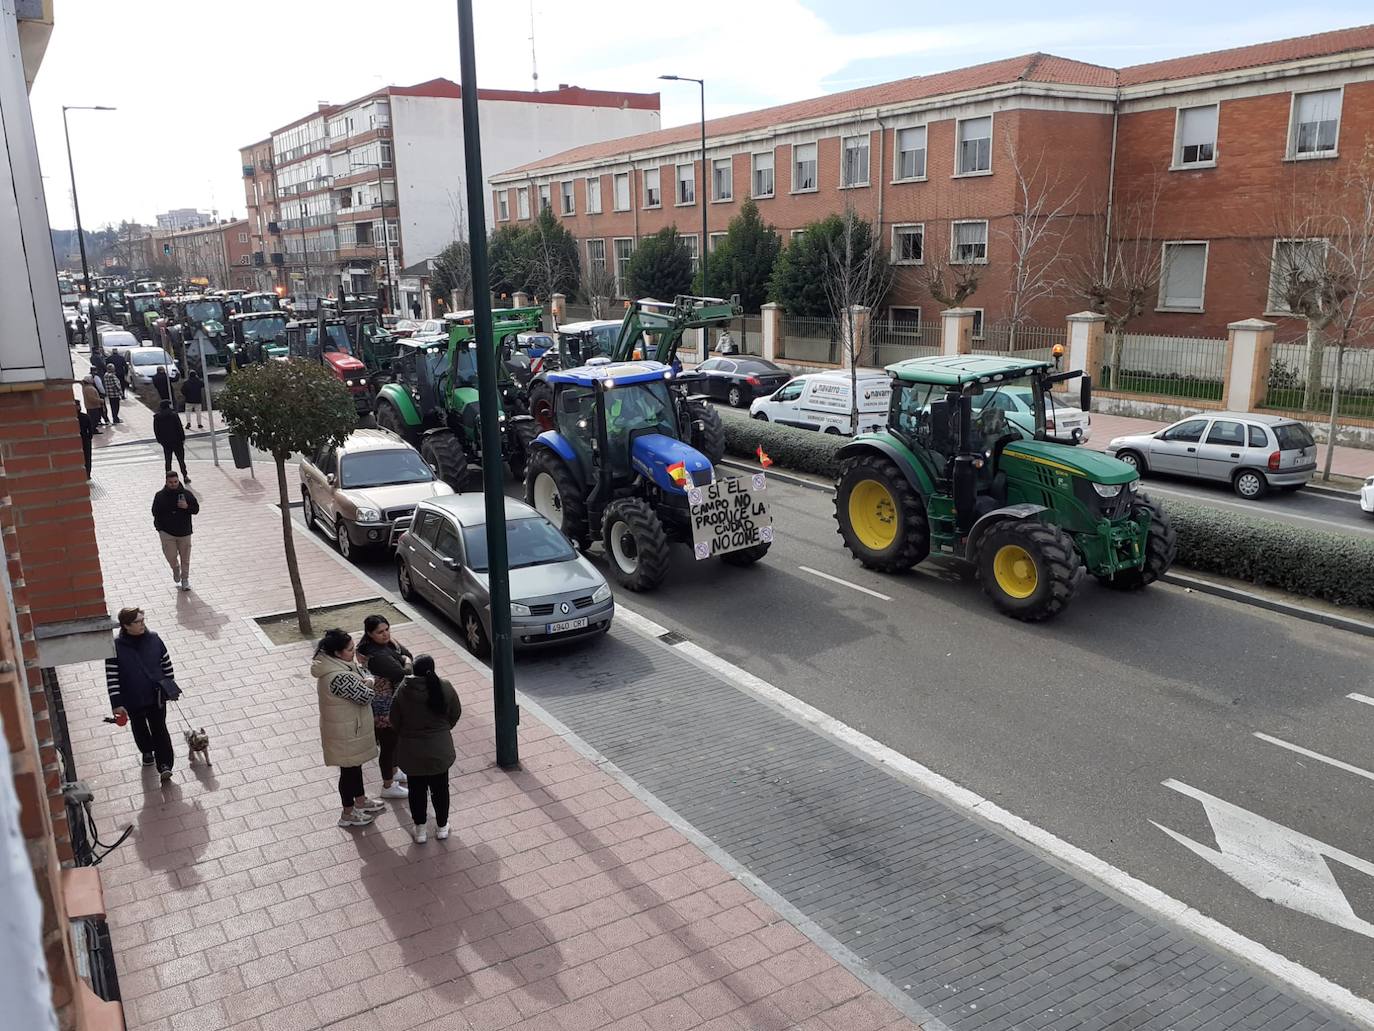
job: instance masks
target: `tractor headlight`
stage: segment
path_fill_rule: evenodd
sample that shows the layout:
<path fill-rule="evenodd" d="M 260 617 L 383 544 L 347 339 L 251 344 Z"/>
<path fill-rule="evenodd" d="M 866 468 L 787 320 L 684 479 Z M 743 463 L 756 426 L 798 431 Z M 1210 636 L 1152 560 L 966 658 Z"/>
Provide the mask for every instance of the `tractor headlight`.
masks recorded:
<path fill-rule="evenodd" d="M 365 377 L 361 377 L 358 381 L 358 385 L 366 385 L 367 381 Z"/>
<path fill-rule="evenodd" d="M 612 592 L 609 584 L 603 583 L 594 593 L 592 599 L 594 604 L 598 604 L 603 603 L 611 598 Z"/>
<path fill-rule="evenodd" d="M 510 604 L 511 616 L 531 616 L 531 609 L 526 605 L 519 603 L 513 602 Z"/>
<path fill-rule="evenodd" d="M 381 514 L 379 510 L 372 508 L 358 508 L 356 512 L 356 517 L 358 522 L 366 523 L 377 522 L 381 522 Z"/>
<path fill-rule="evenodd" d="M 1114 498 L 1121 494 L 1124 485 L 1118 484 L 1105 484 L 1093 481 L 1092 485 L 1097 494 L 1103 498 Z"/>
<path fill-rule="evenodd" d="M 351 387 L 355 385 L 354 380 L 350 379 L 345 379 L 345 386 Z"/>
<path fill-rule="evenodd" d="M 1126 489 L 1131 493 L 1137 493 L 1140 488 L 1140 478 L 1135 478 L 1126 485 Z"/>

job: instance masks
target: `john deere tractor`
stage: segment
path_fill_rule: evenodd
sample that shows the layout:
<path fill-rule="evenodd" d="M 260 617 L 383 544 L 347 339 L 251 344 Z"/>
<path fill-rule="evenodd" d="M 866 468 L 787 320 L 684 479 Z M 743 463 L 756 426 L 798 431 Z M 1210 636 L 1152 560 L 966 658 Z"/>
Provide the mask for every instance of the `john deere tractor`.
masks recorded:
<path fill-rule="evenodd" d="M 1048 363 L 992 356 L 966 355 L 912 359 L 886 367 L 894 381 L 887 429 L 859 436 L 839 450 L 840 468 L 835 506 L 838 530 L 847 549 L 867 568 L 888 572 L 905 571 L 932 554 L 973 563 L 986 593 L 1001 611 L 1020 620 L 1037 621 L 1057 615 L 1071 602 L 1085 570 L 1109 588 L 1132 592 L 1153 583 L 1168 570 L 1176 554 L 1176 537 L 1164 510 L 1140 491 L 1137 470 L 1113 458 L 1077 446 L 1081 438 L 1059 439 L 1047 433 L 1047 413 L 1054 411 L 1053 387 L 1083 373 L 1056 373 Z M 998 400 L 999 392 L 1013 385 L 1032 387 L 1034 415 L 1033 435 L 1010 425 Z M 1089 410 L 1091 382 L 1082 377 L 1080 407 Z"/>
<path fill-rule="evenodd" d="M 744 312 L 737 298 L 725 299 L 680 295 L 671 303 L 643 299 L 630 303 L 617 333 L 612 337 L 603 323 L 588 323 L 585 330 L 575 333 L 559 332 L 559 361 L 546 363 L 549 367 L 534 376 L 528 389 L 529 411 L 543 430 L 554 427 L 552 371 L 557 364 L 567 369 L 599 356 L 615 363 L 648 359 L 672 367 L 685 331 L 726 325 Z M 705 395 L 689 393 L 695 379 L 688 375 L 671 379 L 672 389 L 681 396 L 683 410 L 691 416 L 684 424 L 691 445 L 715 463 L 725 457 L 724 425 Z"/>
<path fill-rule="evenodd" d="M 684 397 L 673 390 L 673 369 L 656 361 L 613 363 L 600 359 L 596 364 L 548 374 L 554 425 L 533 442 L 525 475 L 525 500 L 585 549 L 595 538 L 602 542 L 614 576 L 622 586 L 635 591 L 653 590 L 669 574 L 669 542 L 691 544 L 698 559 L 717 557 L 729 565 L 746 566 L 758 561 L 769 551 L 773 532 L 762 497 L 767 485 L 762 474 L 717 482 L 713 460 L 690 445 L 690 421 Z"/>
<path fill-rule="evenodd" d="M 397 342 L 399 353 L 390 366 L 390 381 L 381 387 L 376 398 L 377 426 L 394 432 L 418 446 L 423 457 L 453 489 L 461 489 L 470 464 L 482 463 L 476 352 L 476 331 L 470 320 L 459 313 L 448 317 L 448 342 L 404 339 Z M 532 419 L 519 411 L 519 389 L 505 364 L 498 361 L 497 372 L 501 399 L 502 457 L 517 480 L 523 476 L 529 444 L 539 432 Z M 516 310 L 516 318 L 502 318 L 508 312 L 494 311 L 493 338 L 498 358 L 507 339 L 538 324 L 543 309 Z"/>

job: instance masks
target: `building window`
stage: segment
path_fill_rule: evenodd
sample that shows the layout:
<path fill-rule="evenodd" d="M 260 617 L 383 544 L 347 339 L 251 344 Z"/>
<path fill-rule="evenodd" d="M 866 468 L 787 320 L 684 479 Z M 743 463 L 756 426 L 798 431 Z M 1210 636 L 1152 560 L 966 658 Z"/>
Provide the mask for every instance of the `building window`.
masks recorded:
<path fill-rule="evenodd" d="M 973 308 L 973 320 L 971 336 L 975 340 L 983 340 L 985 336 L 984 329 L 984 315 L 985 309 L 981 308 Z"/>
<path fill-rule="evenodd" d="M 661 193 L 661 172 L 659 168 L 643 170 L 644 208 L 659 208 L 662 202 Z"/>
<path fill-rule="evenodd" d="M 727 238 L 727 233 L 723 232 L 713 232 L 709 234 L 709 253 L 714 254 L 719 246 Z"/>
<path fill-rule="evenodd" d="M 789 235 L 790 241 L 796 241 L 805 235 L 805 229 L 791 229 Z"/>
<path fill-rule="evenodd" d="M 1218 118 L 1218 105 L 1178 109 L 1174 158 L 1174 168 L 1215 165 L 1215 152 Z"/>
<path fill-rule="evenodd" d="M 244 232 L 240 232 L 238 235 L 238 242 L 241 244 L 245 244 L 249 242 L 249 237 L 248 233 Z"/>
<path fill-rule="evenodd" d="M 588 239 L 586 243 L 589 269 L 604 270 L 606 265 L 606 251 L 604 239 Z"/>
<path fill-rule="evenodd" d="M 773 151 L 752 155 L 752 198 L 766 198 L 774 196 L 774 156 Z"/>
<path fill-rule="evenodd" d="M 497 217 L 499 221 L 509 220 L 509 202 L 507 190 L 499 190 L 496 195 L 497 205 Z"/>
<path fill-rule="evenodd" d="M 676 204 L 681 205 L 695 204 L 695 164 L 676 165 L 677 197 Z"/>
<path fill-rule="evenodd" d="M 385 141 L 381 141 L 379 150 L 380 156 L 380 163 L 383 168 L 391 168 L 393 161 L 393 155 L 391 143 Z"/>
<path fill-rule="evenodd" d="M 894 167 L 894 180 L 903 180 L 924 179 L 926 175 L 926 126 L 920 126 L 897 130 L 895 137 L 896 147 Z"/>
<path fill-rule="evenodd" d="M 951 261 L 956 264 L 985 263 L 987 258 L 988 223 L 984 220 L 976 221 L 957 221 L 952 224 L 951 243 Z"/>
<path fill-rule="evenodd" d="M 912 225 L 894 225 L 892 232 L 892 262 L 896 264 L 921 264 L 923 260 L 924 226 L 920 224 Z"/>
<path fill-rule="evenodd" d="M 920 324 L 921 308 L 917 306 L 894 306 L 888 308 L 888 329 L 893 332 L 914 335 L 919 334 Z"/>
<path fill-rule="evenodd" d="M 733 164 L 731 158 L 715 159 L 712 164 L 712 201 L 730 201 L 732 197 L 732 190 Z"/>
<path fill-rule="evenodd" d="M 573 181 L 562 181 L 560 184 L 561 212 L 563 216 L 569 216 L 575 214 L 575 208 L 574 185 Z"/>
<path fill-rule="evenodd" d="M 695 234 L 681 236 L 683 243 L 691 258 L 691 270 L 694 274 L 698 271 L 699 265 L 699 237 Z"/>
<path fill-rule="evenodd" d="M 817 190 L 817 144 L 793 145 L 792 193 Z"/>
<path fill-rule="evenodd" d="M 1338 132 L 1342 100 L 1342 90 L 1335 89 L 1315 92 L 1295 94 L 1293 100 L 1288 156 L 1294 158 L 1332 157 L 1336 154 Z"/>
<path fill-rule="evenodd" d="M 991 152 L 992 116 L 982 117 L 959 120 L 957 124 L 957 134 L 956 175 L 976 174 L 991 171 Z"/>
<path fill-rule="evenodd" d="M 1170 310 L 1203 311 L 1203 304 L 1207 251 L 1207 242 L 1167 242 L 1163 247 L 1159 308 Z"/>
<path fill-rule="evenodd" d="M 613 210 L 618 211 L 627 211 L 630 207 L 630 178 L 629 173 L 618 173 L 613 176 Z"/>
<path fill-rule="evenodd" d="M 549 184 L 542 184 L 537 187 L 538 192 L 540 212 L 551 209 L 551 189 Z"/>
<path fill-rule="evenodd" d="M 843 187 L 867 186 L 869 181 L 869 135 L 864 135 L 845 138 L 843 142 L 842 155 L 841 183 Z"/>
<path fill-rule="evenodd" d="M 592 176 L 585 179 L 586 197 L 586 210 L 588 214 L 598 214 L 602 212 L 601 199 L 601 181 L 599 176 Z"/>
<path fill-rule="evenodd" d="M 1327 271 L 1327 241 L 1320 239 L 1276 239 L 1273 246 L 1269 292 L 1266 312 L 1292 314 L 1290 292 L 1305 292 L 1307 285 L 1324 281 Z"/>
<path fill-rule="evenodd" d="M 529 191 L 527 187 L 521 187 L 517 189 L 517 213 L 519 219 L 528 219 L 530 214 Z"/>
<path fill-rule="evenodd" d="M 615 275 L 617 296 L 624 296 L 627 285 L 627 275 L 628 265 L 633 255 L 635 242 L 632 238 L 618 238 L 614 240 L 615 260 Z"/>

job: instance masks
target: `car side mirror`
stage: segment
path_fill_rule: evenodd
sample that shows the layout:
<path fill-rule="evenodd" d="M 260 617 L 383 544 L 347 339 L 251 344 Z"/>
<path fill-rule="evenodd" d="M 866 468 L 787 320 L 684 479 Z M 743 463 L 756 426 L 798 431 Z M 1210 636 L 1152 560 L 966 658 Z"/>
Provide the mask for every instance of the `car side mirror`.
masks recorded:
<path fill-rule="evenodd" d="M 326 476 L 327 483 L 331 486 L 335 485 L 337 477 L 335 473 L 327 473 Z"/>

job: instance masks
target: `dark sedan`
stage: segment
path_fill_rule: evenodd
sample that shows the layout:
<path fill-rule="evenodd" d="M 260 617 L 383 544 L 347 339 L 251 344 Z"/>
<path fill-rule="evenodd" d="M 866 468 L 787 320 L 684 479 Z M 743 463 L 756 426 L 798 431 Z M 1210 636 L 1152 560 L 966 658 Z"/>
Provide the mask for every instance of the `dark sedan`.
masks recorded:
<path fill-rule="evenodd" d="M 768 360 L 750 356 L 712 357 L 693 370 L 704 375 L 699 391 L 714 399 L 724 401 L 734 408 L 747 407 L 755 398 L 769 395 L 793 377 L 790 373 Z"/>

